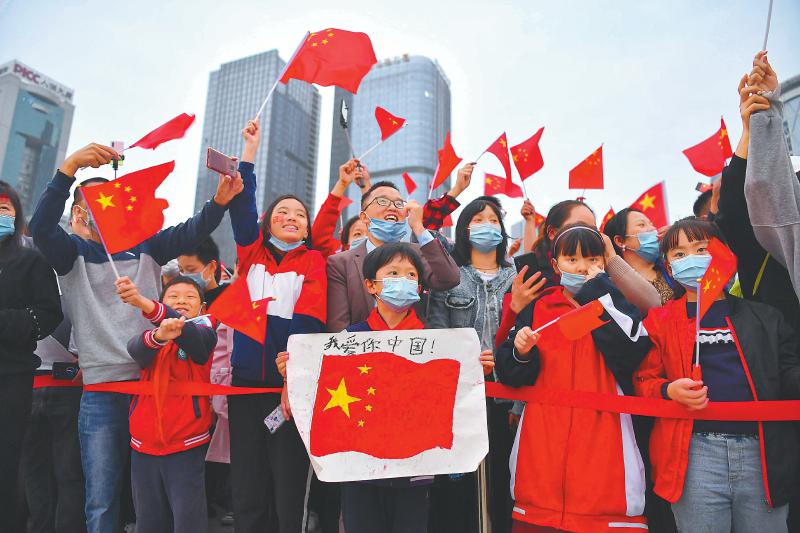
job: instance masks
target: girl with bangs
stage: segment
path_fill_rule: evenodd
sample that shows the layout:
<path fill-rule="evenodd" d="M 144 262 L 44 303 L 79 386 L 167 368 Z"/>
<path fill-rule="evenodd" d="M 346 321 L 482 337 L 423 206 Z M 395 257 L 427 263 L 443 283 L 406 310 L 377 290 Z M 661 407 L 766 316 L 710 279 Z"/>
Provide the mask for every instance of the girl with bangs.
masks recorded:
<path fill-rule="evenodd" d="M 599 232 L 589 225 L 579 223 L 566 226 L 553 238 L 551 266 L 560 279 L 560 286 L 549 287 L 535 303 L 532 322 L 519 318 L 513 334 L 500 348 L 497 355 L 497 370 L 502 382 L 516 387 L 535 385 L 554 390 L 572 390 L 624 395 L 633 393 L 632 374 L 650 348 L 650 342 L 641 324 L 641 312 L 624 298 L 606 273 L 605 242 Z M 511 457 L 511 490 L 515 505 L 513 510 L 514 532 L 545 531 L 606 531 L 645 527 L 644 508 L 645 481 L 643 464 L 635 439 L 630 415 L 596 411 L 584 408 L 557 407 L 531 403 L 525 406 Z M 593 300 L 599 300 L 604 308 L 601 318 L 603 325 L 577 340 L 571 340 L 557 327 L 549 327 L 540 333 L 534 330 Z"/>
<path fill-rule="evenodd" d="M 797 338 L 780 311 L 765 304 L 732 297 L 723 291 L 700 320 L 698 332 L 696 317 L 699 282 L 712 262 L 707 247 L 712 238 L 722 239 L 717 227 L 710 222 L 688 217 L 669 228 L 662 241 L 661 250 L 671 275 L 681 286 L 680 297 L 649 313 L 645 325 L 654 345 L 633 378 L 637 394 L 672 400 L 691 410 L 704 410 L 710 401 L 729 402 L 800 399 L 800 359 Z M 720 421 L 683 419 L 656 419 L 650 441 L 650 459 L 653 464 L 654 492 L 671 503 L 679 531 L 787 531 L 788 499 L 794 488 L 798 463 L 798 440 L 793 426 L 787 422 Z M 702 379 L 691 379 L 697 341 Z"/>

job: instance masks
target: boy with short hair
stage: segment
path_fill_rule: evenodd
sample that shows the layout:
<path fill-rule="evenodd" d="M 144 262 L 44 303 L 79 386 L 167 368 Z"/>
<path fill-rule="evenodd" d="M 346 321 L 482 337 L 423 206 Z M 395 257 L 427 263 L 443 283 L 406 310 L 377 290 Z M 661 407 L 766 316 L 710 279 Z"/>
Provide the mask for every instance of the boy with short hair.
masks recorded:
<path fill-rule="evenodd" d="M 201 315 L 203 308 L 203 292 L 197 283 L 188 277 L 178 276 L 165 286 L 160 303 L 143 297 L 128 277 L 119 279 L 116 284 L 122 301 L 141 310 L 143 316 L 157 326 L 132 337 L 127 345 L 129 354 L 142 368 L 140 382 L 154 387 L 152 393 L 133 397 L 130 410 L 131 476 L 134 504 L 137 511 L 137 533 L 146 533 L 170 530 L 176 533 L 205 532 L 208 526 L 204 481 L 205 445 L 210 440 L 211 410 L 207 396 L 170 395 L 169 386 L 173 383 L 210 383 L 211 353 L 217 341 L 217 335 L 209 318 Z"/>

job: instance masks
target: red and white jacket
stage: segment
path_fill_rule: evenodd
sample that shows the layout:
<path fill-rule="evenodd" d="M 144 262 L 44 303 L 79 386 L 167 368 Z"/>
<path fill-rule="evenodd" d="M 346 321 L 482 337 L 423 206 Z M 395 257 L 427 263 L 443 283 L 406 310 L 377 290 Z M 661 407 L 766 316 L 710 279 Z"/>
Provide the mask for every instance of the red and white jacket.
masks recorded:
<path fill-rule="evenodd" d="M 529 403 L 524 410 L 510 460 L 514 519 L 541 526 L 571 531 L 618 531 L 622 528 L 647 529 L 644 513 L 645 475 L 630 416 L 584 408 L 560 407 Z M 642 326 L 640 312 L 626 301 L 605 274 L 587 282 L 575 298 L 581 305 L 597 298 L 603 305 L 606 324 L 576 341 L 570 340 L 556 326 L 544 330 L 529 359 L 519 357 L 513 348 L 514 332 L 497 353 L 497 370 L 502 382 L 513 386 L 532 385 L 546 389 L 596 392 L 621 395 L 630 390 L 632 372 L 646 354 L 650 343 Z M 552 287 L 535 303 L 532 319 L 530 312 L 521 314 L 517 329 L 527 325 L 535 329 L 574 309 L 575 305 L 564 296 L 562 287 Z"/>
<path fill-rule="evenodd" d="M 154 336 L 155 328 L 132 338 L 128 343 L 128 353 L 142 368 L 140 383 L 153 385 L 153 394 L 135 396 L 131 402 L 130 419 L 131 447 L 139 452 L 151 455 L 166 455 L 183 451 L 205 444 L 210 440 L 209 430 L 212 422 L 212 412 L 208 396 L 178 396 L 168 394 L 169 385 L 176 382 L 210 383 L 211 354 L 217 341 L 217 335 L 208 316 L 186 321 L 181 336 L 164 344 L 158 342 Z M 157 326 L 166 318 L 180 318 L 179 313 L 156 301 L 156 307 L 152 314 L 144 316 Z"/>

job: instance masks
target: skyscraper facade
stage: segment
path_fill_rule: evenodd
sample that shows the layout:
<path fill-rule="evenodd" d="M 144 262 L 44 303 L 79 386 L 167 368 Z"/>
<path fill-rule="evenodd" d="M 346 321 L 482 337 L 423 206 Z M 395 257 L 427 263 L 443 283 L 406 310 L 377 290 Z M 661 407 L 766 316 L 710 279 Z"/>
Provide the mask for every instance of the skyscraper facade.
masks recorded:
<path fill-rule="evenodd" d="M 9 183 L 18 191 L 27 219 L 32 213 L 33 207 L 65 155 L 74 112 L 73 90 L 66 87 L 18 61 L 14 60 L 0 66 L 0 179 Z"/>
<path fill-rule="evenodd" d="M 358 157 L 380 140 L 380 131 L 374 116 L 376 106 L 383 107 L 392 114 L 406 119 L 406 126 L 365 157 L 362 163 L 369 168 L 372 182 L 387 180 L 393 182 L 405 197 L 406 192 L 402 174 L 407 171 L 418 187 L 411 196 L 422 204 L 426 201 L 438 160 L 437 153 L 451 127 L 451 97 L 449 81 L 439 64 L 435 61 L 421 56 L 406 55 L 379 61 L 363 80 L 355 96 L 337 87 L 335 94 L 330 172 L 331 187 L 338 178 L 338 167 L 350 157 L 350 150 L 339 122 L 340 100 L 345 99 L 349 105 L 350 132 L 354 153 Z M 347 193 L 355 202 L 346 209 L 344 219 L 357 214 L 359 209 L 360 192 L 353 186 Z M 449 179 L 432 194 L 439 195 L 450 188 Z"/>
<path fill-rule="evenodd" d="M 800 75 L 797 75 L 784 81 L 781 85 L 781 99 L 784 104 L 783 117 L 784 115 L 784 130 L 790 153 L 796 156 L 800 156 Z"/>
<path fill-rule="evenodd" d="M 320 94 L 313 85 L 292 79 L 287 85 L 279 84 L 261 115 L 261 144 L 255 164 L 257 184 L 257 207 L 261 214 L 274 199 L 283 194 L 294 194 L 305 202 L 310 211 L 314 212 L 320 105 Z M 241 131 L 249 119 L 253 118 L 284 65 L 276 49 L 223 64 L 218 70 L 210 72 L 195 199 L 195 211 L 214 195 L 219 175 L 206 168 L 206 150 L 210 147 L 231 156 L 239 156 L 243 145 Z M 219 246 L 222 260 L 230 264 L 235 259 L 235 245 L 229 219 L 227 213 L 222 223 L 212 235 Z"/>

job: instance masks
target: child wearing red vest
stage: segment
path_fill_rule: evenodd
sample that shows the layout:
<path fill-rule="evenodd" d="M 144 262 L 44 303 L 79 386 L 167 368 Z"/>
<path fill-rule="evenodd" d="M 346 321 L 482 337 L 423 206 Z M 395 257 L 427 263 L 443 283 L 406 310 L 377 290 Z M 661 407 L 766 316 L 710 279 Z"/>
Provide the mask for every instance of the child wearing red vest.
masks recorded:
<path fill-rule="evenodd" d="M 210 357 L 218 338 L 209 318 L 199 316 L 203 307 L 203 291 L 192 278 L 179 276 L 165 286 L 160 303 L 142 296 L 127 276 L 117 281 L 117 291 L 124 302 L 141 309 L 143 314 L 156 327 L 133 337 L 128 343 L 129 354 L 142 368 L 140 383 L 153 388 L 152 393 L 134 396 L 130 406 L 131 460 L 131 479 L 134 504 L 137 512 L 137 533 L 169 531 L 176 533 L 206 532 L 208 523 L 204 479 L 205 449 L 210 437 L 212 414 L 208 396 L 171 396 L 168 390 L 171 383 L 210 383 Z"/>

